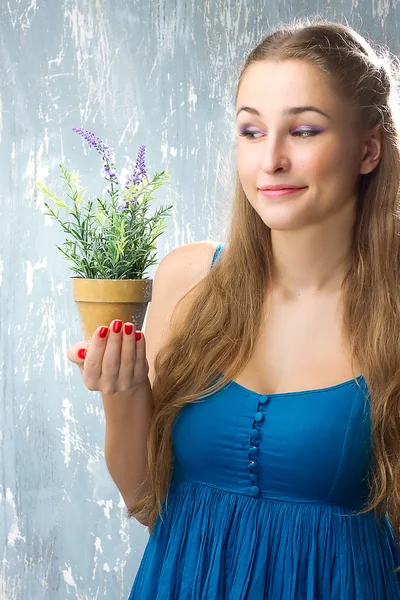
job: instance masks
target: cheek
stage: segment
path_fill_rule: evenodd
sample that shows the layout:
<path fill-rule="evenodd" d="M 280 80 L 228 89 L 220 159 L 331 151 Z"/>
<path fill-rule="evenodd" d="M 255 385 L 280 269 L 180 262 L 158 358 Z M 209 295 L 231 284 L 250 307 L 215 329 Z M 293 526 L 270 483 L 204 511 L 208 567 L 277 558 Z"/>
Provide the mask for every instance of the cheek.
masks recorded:
<path fill-rule="evenodd" d="M 254 155 L 249 149 L 244 147 L 239 144 L 237 151 L 237 169 L 242 180 L 247 179 L 254 176 L 257 171 L 257 161 L 254 160 Z"/>
<path fill-rule="evenodd" d="M 326 176 L 330 174 L 334 176 L 336 171 L 343 163 L 343 152 L 336 152 L 330 147 L 324 147 L 315 152 L 315 149 L 309 153 L 303 152 L 300 156 L 297 165 L 300 170 L 318 179 Z"/>

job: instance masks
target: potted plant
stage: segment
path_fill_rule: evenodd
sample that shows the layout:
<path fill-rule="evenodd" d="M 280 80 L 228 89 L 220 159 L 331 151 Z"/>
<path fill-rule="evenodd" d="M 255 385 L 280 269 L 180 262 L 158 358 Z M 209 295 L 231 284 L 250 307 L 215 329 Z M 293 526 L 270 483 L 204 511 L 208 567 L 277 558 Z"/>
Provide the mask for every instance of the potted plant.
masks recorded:
<path fill-rule="evenodd" d="M 133 323 L 136 329 L 142 329 L 147 308 L 152 296 L 152 280 L 144 276 L 147 268 L 156 263 L 156 240 L 165 229 L 164 217 L 172 206 L 157 209 L 152 216 L 148 216 L 147 211 L 153 192 L 167 182 L 171 171 L 158 172 L 149 180 L 144 158 L 145 146 L 140 147 L 134 167 L 130 169 L 125 180 L 116 172 L 114 151 L 92 132 L 75 126 L 73 130 L 83 137 L 89 145 L 102 156 L 103 166 L 101 175 L 109 183 L 103 194 L 87 201 L 83 198 L 86 190 L 80 186 L 78 173 L 60 165 L 61 177 L 67 186 L 62 198 L 56 196 L 42 183 L 36 182 L 43 194 L 53 202 L 53 208 L 45 201 L 46 210 L 45 214 L 57 220 L 65 234 L 63 248 L 56 246 L 71 263 L 70 270 L 76 275 L 72 277 L 74 299 L 77 305 L 85 342 L 89 342 L 95 330 L 101 325 L 108 324 L 115 319 Z M 55 207 L 66 211 L 67 221 L 61 218 Z"/>

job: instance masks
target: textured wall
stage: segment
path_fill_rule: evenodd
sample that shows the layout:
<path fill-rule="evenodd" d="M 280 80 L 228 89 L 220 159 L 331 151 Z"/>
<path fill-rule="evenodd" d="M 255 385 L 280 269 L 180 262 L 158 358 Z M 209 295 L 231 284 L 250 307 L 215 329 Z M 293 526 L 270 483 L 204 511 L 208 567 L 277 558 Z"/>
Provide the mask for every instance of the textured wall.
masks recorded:
<path fill-rule="evenodd" d="M 64 241 L 57 224 L 43 215 L 43 199 L 37 192 L 35 180 L 43 180 L 61 193 L 58 165 L 61 161 L 78 169 L 88 190 L 100 192 L 100 156 L 86 148 L 71 128 L 76 124 L 95 131 L 116 150 L 119 167 L 126 166 L 129 157 L 134 158 L 141 144 L 146 144 L 148 170 L 172 169 L 170 186 L 158 195 L 159 203 L 175 204 L 173 216 L 167 219 L 168 229 L 159 240 L 159 259 L 173 247 L 201 239 L 222 240 L 229 207 L 232 112 L 235 78 L 245 52 L 280 20 L 310 14 L 347 19 L 350 24 L 399 52 L 399 7 L 395 0 L 309 2 L 305 0 L 254 2 L 231 0 L 149 0 L 9 0 L 2 3 L 0 14 L 0 140 L 1 146 L 0 227 L 0 600 L 125 599 L 128 595 L 149 534 L 138 522 L 126 520 L 123 503 L 106 469 L 103 454 L 104 419 L 99 394 L 85 390 L 79 372 L 66 358 L 67 347 L 82 339 L 67 264 L 55 247 Z"/>

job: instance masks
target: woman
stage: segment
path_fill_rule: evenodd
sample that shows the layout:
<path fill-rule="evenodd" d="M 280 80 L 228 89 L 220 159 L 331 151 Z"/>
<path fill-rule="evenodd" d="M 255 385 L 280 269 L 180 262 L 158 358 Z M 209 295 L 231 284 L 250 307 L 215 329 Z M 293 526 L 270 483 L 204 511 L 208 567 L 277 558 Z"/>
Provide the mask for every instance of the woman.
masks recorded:
<path fill-rule="evenodd" d="M 182 297 L 174 312 L 170 335 L 155 359 L 146 489 L 129 513 L 136 518 L 147 508 L 150 537 L 129 599 L 286 600 L 391 600 L 400 598 L 398 541 L 400 524 L 400 294 L 399 186 L 400 182 L 398 74 L 388 52 L 377 52 L 352 29 L 339 23 L 304 20 L 270 34 L 249 54 L 240 75 L 235 104 L 237 123 L 237 184 L 228 241 L 223 253 L 216 252 L 211 271 Z"/>

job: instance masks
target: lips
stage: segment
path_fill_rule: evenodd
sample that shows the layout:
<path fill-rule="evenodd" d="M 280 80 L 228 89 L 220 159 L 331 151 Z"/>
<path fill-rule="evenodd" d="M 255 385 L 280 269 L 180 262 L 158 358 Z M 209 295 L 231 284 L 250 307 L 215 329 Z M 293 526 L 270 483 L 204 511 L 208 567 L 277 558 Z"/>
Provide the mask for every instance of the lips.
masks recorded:
<path fill-rule="evenodd" d="M 307 186 L 303 187 L 292 186 L 290 187 L 283 185 L 277 186 L 267 186 L 263 188 L 260 188 L 260 194 L 265 197 L 273 199 L 273 198 L 277 198 L 290 195 L 295 194 L 300 191 L 304 191 L 304 189 L 307 189 Z"/>
<path fill-rule="evenodd" d="M 278 185 L 274 185 L 259 187 L 260 191 L 265 191 L 269 190 L 270 191 L 274 191 L 288 189 L 301 189 L 306 186 L 297 186 L 286 184 L 276 184 Z"/>

